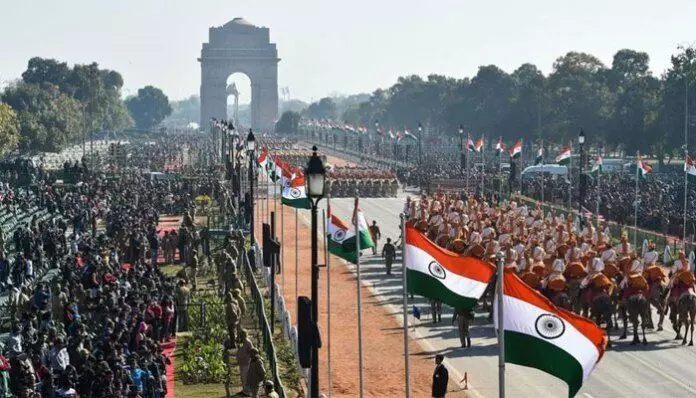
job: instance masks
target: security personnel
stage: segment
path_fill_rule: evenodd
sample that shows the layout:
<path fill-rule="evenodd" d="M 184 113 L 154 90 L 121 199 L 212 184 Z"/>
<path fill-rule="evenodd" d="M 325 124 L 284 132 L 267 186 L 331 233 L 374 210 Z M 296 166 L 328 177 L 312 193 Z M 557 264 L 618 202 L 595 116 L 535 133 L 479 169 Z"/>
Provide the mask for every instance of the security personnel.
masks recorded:
<path fill-rule="evenodd" d="M 393 262 L 396 256 L 396 251 L 395 247 L 391 242 L 391 238 L 387 238 L 386 243 L 383 245 L 382 256 L 385 260 L 386 270 L 386 275 L 391 275 L 391 270 Z"/>

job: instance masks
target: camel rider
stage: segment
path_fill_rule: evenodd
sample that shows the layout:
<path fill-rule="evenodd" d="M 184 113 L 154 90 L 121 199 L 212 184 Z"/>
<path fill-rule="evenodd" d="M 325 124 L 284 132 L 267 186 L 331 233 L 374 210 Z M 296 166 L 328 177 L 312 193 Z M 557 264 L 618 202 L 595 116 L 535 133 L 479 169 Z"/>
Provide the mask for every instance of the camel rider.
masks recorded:
<path fill-rule="evenodd" d="M 672 276 L 669 284 L 670 290 L 670 302 L 678 300 L 684 294 L 688 292 L 694 292 L 694 274 L 690 272 L 688 259 L 687 259 L 683 250 L 680 250 L 672 268 Z"/>
<path fill-rule="evenodd" d="M 533 242 L 534 247 L 532 251 L 532 265 L 531 263 L 530 271 L 537 273 L 540 277 L 544 274 L 546 270 L 544 262 L 544 258 L 546 254 L 544 250 L 538 243 L 535 239 Z"/>
<path fill-rule="evenodd" d="M 555 259 L 552 264 L 551 271 L 547 277 L 542 281 L 542 288 L 548 291 L 550 298 L 557 293 L 565 290 L 566 286 L 566 281 L 563 275 L 565 271 L 565 262 L 561 259 Z"/>
<path fill-rule="evenodd" d="M 651 286 L 655 283 L 659 283 L 666 287 L 666 277 L 665 273 L 662 268 L 657 265 L 657 261 L 659 257 L 659 255 L 655 249 L 656 246 L 654 242 L 650 242 L 648 246 L 648 251 L 643 255 L 644 271 L 644 275 L 650 286 Z"/>
<path fill-rule="evenodd" d="M 615 277 L 618 272 L 618 256 L 617 252 L 615 248 L 611 247 L 610 243 L 606 242 L 602 251 L 601 258 L 602 261 L 605 266 L 604 273 L 610 278 Z"/>
<path fill-rule="evenodd" d="M 506 270 L 511 269 L 512 271 L 513 269 L 516 274 L 518 271 L 518 265 L 516 261 L 517 257 L 518 256 L 516 251 L 512 249 L 507 249 L 506 252 L 506 258 L 504 268 Z"/>
<path fill-rule="evenodd" d="M 627 257 L 630 257 L 633 252 L 633 247 L 628 241 L 628 236 L 626 233 L 622 233 L 620 240 L 620 243 L 614 248 L 616 251 L 619 258 L 620 259 Z"/>
<path fill-rule="evenodd" d="M 622 290 L 622 298 L 625 300 L 632 296 L 639 295 L 648 296 L 648 285 L 647 281 L 643 275 L 643 265 L 641 261 L 642 260 L 634 259 L 631 264 L 627 274 L 621 282 L 619 286 Z"/>
<path fill-rule="evenodd" d="M 589 274 L 585 277 L 581 283 L 581 288 L 585 289 L 584 294 L 583 292 L 584 301 L 588 303 L 593 301 L 595 295 L 604 292 L 610 295 L 613 289 L 613 284 L 609 278 L 604 273 L 605 265 L 601 258 L 594 258 L 591 263 Z"/>

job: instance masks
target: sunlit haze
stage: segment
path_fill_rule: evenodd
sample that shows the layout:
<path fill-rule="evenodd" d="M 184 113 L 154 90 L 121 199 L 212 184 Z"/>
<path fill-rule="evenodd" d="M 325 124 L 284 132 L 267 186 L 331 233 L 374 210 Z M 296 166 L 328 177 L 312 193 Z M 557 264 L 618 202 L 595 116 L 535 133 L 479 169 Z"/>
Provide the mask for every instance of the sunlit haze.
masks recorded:
<path fill-rule="evenodd" d="M 401 75 L 438 73 L 458 77 L 473 76 L 480 65 L 495 64 L 510 72 L 522 63 L 531 62 L 548 74 L 555 59 L 571 50 L 589 52 L 609 64 L 614 53 L 623 47 L 644 51 L 650 55 L 652 72 L 659 74 L 665 70 L 676 47 L 694 40 L 693 17 L 696 13 L 696 2 L 683 0 L 664 1 L 628 0 L 570 2 L 549 0 L 469 2 L 454 0 L 412 1 L 377 1 L 359 0 L 343 2 L 313 0 L 293 1 L 243 1 L 121 0 L 113 2 L 86 0 L 58 1 L 2 1 L 0 81 L 2 85 L 20 76 L 32 56 L 51 57 L 72 63 L 98 62 L 101 66 L 119 71 L 125 79 L 124 95 L 133 94 L 138 88 L 150 84 L 161 88 L 173 100 L 199 93 L 200 69 L 197 58 L 210 26 L 220 26 L 236 17 L 242 17 L 257 25 L 270 28 L 271 40 L 277 44 L 279 56 L 279 88 L 288 87 L 291 97 L 307 101 L 334 93 L 352 94 L 389 86 Z M 249 88 L 242 85 L 240 103 L 249 102 Z"/>

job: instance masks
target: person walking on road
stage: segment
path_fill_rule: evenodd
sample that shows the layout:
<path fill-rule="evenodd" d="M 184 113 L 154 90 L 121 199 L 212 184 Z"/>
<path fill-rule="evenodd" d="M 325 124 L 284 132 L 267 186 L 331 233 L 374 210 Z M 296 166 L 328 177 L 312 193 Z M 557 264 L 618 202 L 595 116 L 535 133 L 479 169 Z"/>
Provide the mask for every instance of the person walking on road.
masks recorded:
<path fill-rule="evenodd" d="M 433 374 L 432 387 L 432 398 L 444 398 L 446 394 L 447 390 L 448 380 L 448 372 L 447 368 L 443 364 L 444 357 L 442 354 L 436 354 L 435 359 L 436 366 Z"/>
<path fill-rule="evenodd" d="M 391 242 L 391 238 L 387 238 L 386 242 L 383 247 L 382 256 L 385 260 L 386 270 L 386 275 L 391 275 L 391 271 L 392 265 L 396 255 L 396 250 L 395 246 Z"/>
<path fill-rule="evenodd" d="M 380 230 L 376 223 L 376 219 L 375 221 L 374 219 L 371 226 L 369 226 L 369 230 L 373 243 L 374 241 L 374 245 L 372 248 L 372 254 L 376 256 L 378 246 L 378 242 L 380 238 L 381 240 L 381 235 Z"/>

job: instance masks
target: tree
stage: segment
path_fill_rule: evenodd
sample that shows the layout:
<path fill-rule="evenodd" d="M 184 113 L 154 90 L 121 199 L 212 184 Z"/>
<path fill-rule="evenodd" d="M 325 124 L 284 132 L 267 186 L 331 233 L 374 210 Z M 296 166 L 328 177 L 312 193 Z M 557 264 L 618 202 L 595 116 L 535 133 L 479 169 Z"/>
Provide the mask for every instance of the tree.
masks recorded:
<path fill-rule="evenodd" d="M 137 96 L 126 99 L 126 106 L 137 127 L 141 129 L 150 129 L 158 125 L 168 116 L 172 113 L 172 109 L 169 103 L 168 97 L 159 89 L 152 86 L 147 86 L 138 90 Z"/>
<path fill-rule="evenodd" d="M 20 131 L 19 119 L 18 119 L 17 114 L 8 104 L 0 103 L 0 156 L 10 151 L 15 149 L 19 141 Z"/>
<path fill-rule="evenodd" d="M 123 85 L 123 78 L 118 72 L 100 68 L 96 62 L 86 65 L 75 65 L 71 70 L 66 63 L 38 57 L 29 60 L 27 70 L 21 75 L 24 83 L 35 84 L 49 83 L 58 87 L 61 92 L 80 101 L 86 119 L 85 123 L 88 131 L 97 131 L 101 130 L 116 131 L 132 125 L 133 122 L 125 108 L 120 91 Z"/>
<path fill-rule="evenodd" d="M 290 111 L 285 111 L 281 116 L 276 125 L 275 129 L 276 133 L 287 134 L 293 134 L 297 133 L 298 124 L 301 117 L 299 113 Z"/>
<path fill-rule="evenodd" d="M 81 104 L 76 100 L 61 92 L 57 86 L 49 83 L 36 84 L 18 83 L 7 88 L 2 96 L 2 100 L 14 109 L 17 113 L 20 128 L 19 149 L 25 150 L 57 152 L 75 138 L 81 136 L 83 129 L 83 117 Z"/>
<path fill-rule="evenodd" d="M 306 117 L 314 119 L 332 119 L 336 118 L 336 105 L 333 99 L 328 97 L 324 97 L 318 102 L 310 104 L 304 113 Z"/>

